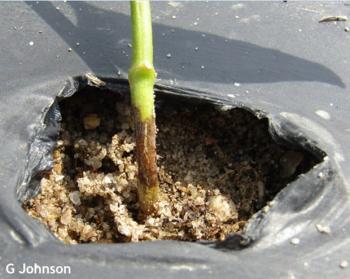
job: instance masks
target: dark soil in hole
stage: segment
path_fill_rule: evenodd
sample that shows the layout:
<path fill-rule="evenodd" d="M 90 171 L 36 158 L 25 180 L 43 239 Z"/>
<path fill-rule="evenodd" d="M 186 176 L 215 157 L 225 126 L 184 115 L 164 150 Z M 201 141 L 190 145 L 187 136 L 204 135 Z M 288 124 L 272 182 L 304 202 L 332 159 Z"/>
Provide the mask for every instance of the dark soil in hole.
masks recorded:
<path fill-rule="evenodd" d="M 268 132 L 268 124 L 266 119 L 259 120 L 249 112 L 242 109 L 222 111 L 212 105 L 181 102 L 173 102 L 174 96 L 165 102 L 157 112 L 157 123 L 159 131 L 157 135 L 159 175 L 161 189 L 164 199 L 159 205 L 160 212 L 159 216 L 150 217 L 143 223 L 137 221 L 138 204 L 136 199 L 137 169 L 134 158 L 134 138 L 129 106 L 118 94 L 90 88 L 60 102 L 60 107 L 63 119 L 60 135 L 54 154 L 55 167 L 41 178 L 41 192 L 35 197 L 25 202 L 23 206 L 31 216 L 40 220 L 60 239 L 67 243 L 106 242 L 123 242 L 162 239 L 172 239 L 189 241 L 223 239 L 229 234 L 242 230 L 248 219 L 274 197 L 277 192 L 301 173 L 308 171 L 317 161 L 312 155 L 305 151 L 280 145 L 273 141 Z"/>

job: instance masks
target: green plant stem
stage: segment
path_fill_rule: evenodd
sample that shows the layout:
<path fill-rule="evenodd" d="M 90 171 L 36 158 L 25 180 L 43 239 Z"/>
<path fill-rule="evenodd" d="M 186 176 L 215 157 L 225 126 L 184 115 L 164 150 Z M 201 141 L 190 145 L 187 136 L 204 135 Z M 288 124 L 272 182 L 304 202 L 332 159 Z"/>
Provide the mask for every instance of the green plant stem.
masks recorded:
<path fill-rule="evenodd" d="M 157 174 L 156 153 L 156 131 L 154 105 L 154 84 L 156 75 L 153 64 L 153 50 L 152 23 L 150 7 L 149 1 L 143 0 L 134 0 L 130 1 L 131 13 L 132 35 L 132 61 L 128 76 L 131 92 L 131 103 L 134 115 L 136 146 L 136 157 L 138 165 L 138 197 L 140 206 L 141 216 L 150 215 L 156 211 L 156 204 L 159 198 L 159 186 Z"/>

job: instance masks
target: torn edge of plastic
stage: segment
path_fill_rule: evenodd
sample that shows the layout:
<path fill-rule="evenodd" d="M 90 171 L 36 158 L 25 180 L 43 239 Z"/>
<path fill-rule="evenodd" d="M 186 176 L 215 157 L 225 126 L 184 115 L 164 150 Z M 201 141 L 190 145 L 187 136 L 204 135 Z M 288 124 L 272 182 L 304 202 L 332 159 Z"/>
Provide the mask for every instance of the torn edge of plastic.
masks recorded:
<path fill-rule="evenodd" d="M 44 110 L 40 117 L 38 123 L 31 128 L 31 133 L 29 141 L 25 167 L 23 176 L 19 178 L 20 184 L 19 182 L 16 191 L 17 199 L 21 202 L 36 195 L 39 190 L 39 186 L 32 177 L 37 175 L 52 168 L 53 164 L 52 152 L 55 146 L 59 132 L 60 127 L 61 115 L 58 106 L 58 99 L 72 96 L 78 89 L 80 83 L 75 79 L 68 79 L 65 85 L 62 89 L 52 101 Z"/>

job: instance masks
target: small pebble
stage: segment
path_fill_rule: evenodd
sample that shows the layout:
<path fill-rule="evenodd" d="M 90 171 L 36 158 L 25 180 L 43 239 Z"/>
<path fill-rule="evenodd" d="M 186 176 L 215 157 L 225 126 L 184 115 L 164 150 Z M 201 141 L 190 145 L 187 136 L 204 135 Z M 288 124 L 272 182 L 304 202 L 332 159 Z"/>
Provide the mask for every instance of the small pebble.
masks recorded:
<path fill-rule="evenodd" d="M 290 241 L 291 244 L 295 245 L 299 245 L 300 243 L 300 239 L 298 238 L 292 238 Z"/>
<path fill-rule="evenodd" d="M 112 177 L 110 175 L 106 175 L 103 180 L 103 181 L 105 184 L 109 184 L 113 183 Z"/>
<path fill-rule="evenodd" d="M 269 212 L 270 211 L 270 207 L 268 206 L 264 206 L 263 209 L 262 209 L 265 214 Z"/>
<path fill-rule="evenodd" d="M 220 221 L 225 222 L 231 219 L 236 219 L 238 216 L 237 210 L 235 205 L 233 201 L 222 195 L 218 195 L 216 196 L 210 197 L 208 203 L 208 210 L 217 217 Z"/>
<path fill-rule="evenodd" d="M 344 269 L 347 268 L 349 265 L 348 261 L 344 260 L 342 261 L 341 261 L 339 265 L 341 269 L 342 268 Z"/>
<path fill-rule="evenodd" d="M 49 217 L 49 213 L 47 209 L 48 208 L 42 208 L 44 207 L 40 206 L 38 208 L 38 213 L 39 213 L 41 217 L 46 218 L 48 215 Z"/>
<path fill-rule="evenodd" d="M 271 207 L 273 207 L 274 206 L 276 202 L 273 200 L 266 203 Z"/>
<path fill-rule="evenodd" d="M 319 110 L 315 111 L 315 114 L 322 118 L 326 120 L 329 120 L 331 118 L 330 114 L 326 111 L 322 110 Z"/>
<path fill-rule="evenodd" d="M 346 32 L 350 32 L 350 28 L 349 27 L 345 27 L 344 30 Z"/>
<path fill-rule="evenodd" d="M 81 203 L 80 196 L 80 192 L 78 191 L 73 191 L 75 192 L 71 192 L 69 195 L 69 198 L 73 204 L 79 206 Z"/>
<path fill-rule="evenodd" d="M 203 65 L 202 64 L 200 68 L 202 69 L 205 69 L 205 66 Z"/>
<path fill-rule="evenodd" d="M 239 3 L 237 4 L 235 4 L 231 6 L 231 9 L 234 10 L 239 10 L 243 8 L 245 6 L 243 4 Z"/>
<path fill-rule="evenodd" d="M 235 81 L 234 86 L 239 87 L 240 85 L 241 84 L 236 82 Z"/>
<path fill-rule="evenodd" d="M 80 43 L 78 42 L 76 42 L 76 46 L 80 46 Z"/>
<path fill-rule="evenodd" d="M 83 118 L 84 126 L 84 128 L 87 130 L 91 130 L 95 129 L 100 126 L 101 120 L 98 116 L 97 114 L 90 114 Z"/>
<path fill-rule="evenodd" d="M 67 225 L 71 223 L 72 219 L 72 214 L 71 210 L 67 210 L 61 215 L 60 220 L 60 221 L 63 225 Z"/>
<path fill-rule="evenodd" d="M 169 4 L 168 5 L 174 8 L 182 7 L 181 6 L 182 4 L 178 2 L 175 2 L 171 1 L 167 3 Z"/>
<path fill-rule="evenodd" d="M 63 146 L 64 145 L 64 141 L 62 140 L 58 140 L 57 142 L 57 146 Z"/>
<path fill-rule="evenodd" d="M 199 50 L 199 47 L 195 47 L 194 50 L 197 51 Z"/>
<path fill-rule="evenodd" d="M 171 58 L 172 57 L 171 53 L 169 53 L 166 55 L 167 58 Z"/>
<path fill-rule="evenodd" d="M 174 15 L 173 14 L 172 19 L 176 19 L 176 15 Z"/>
<path fill-rule="evenodd" d="M 33 40 L 32 42 L 31 40 L 29 43 L 30 46 L 33 46 L 34 44 Z"/>
<path fill-rule="evenodd" d="M 72 48 L 68 48 L 68 52 L 72 52 Z"/>
<path fill-rule="evenodd" d="M 325 234 L 330 234 L 331 232 L 331 230 L 329 226 L 322 225 L 320 224 L 316 224 L 315 226 L 318 232 Z"/>

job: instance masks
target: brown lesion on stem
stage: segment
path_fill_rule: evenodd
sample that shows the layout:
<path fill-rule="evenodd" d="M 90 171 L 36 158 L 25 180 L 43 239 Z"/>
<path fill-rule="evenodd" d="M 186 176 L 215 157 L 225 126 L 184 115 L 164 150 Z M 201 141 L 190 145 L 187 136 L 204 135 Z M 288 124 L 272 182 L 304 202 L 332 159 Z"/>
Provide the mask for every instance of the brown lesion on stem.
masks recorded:
<path fill-rule="evenodd" d="M 138 166 L 138 197 L 140 208 L 140 217 L 141 219 L 147 216 L 157 214 L 157 203 L 159 199 L 159 185 L 157 173 L 156 139 L 156 130 L 155 117 L 153 116 L 146 120 L 141 121 L 140 115 L 137 109 L 133 107 L 134 113 L 135 136 L 136 140 L 136 158 Z"/>

